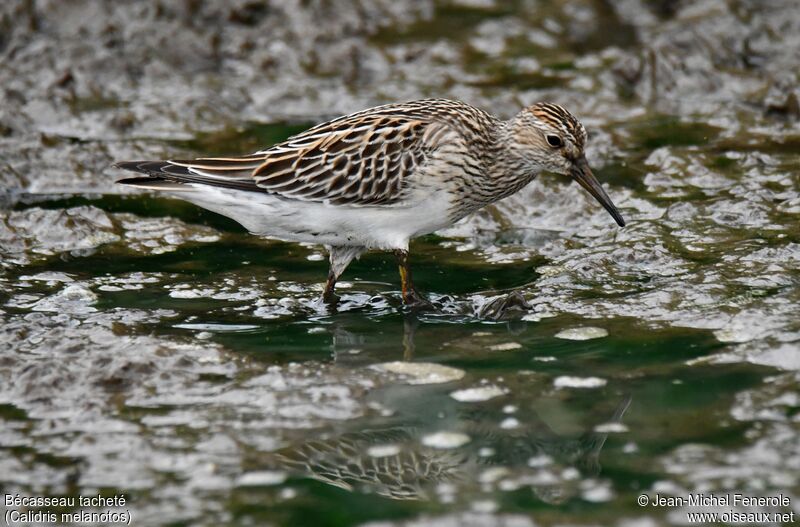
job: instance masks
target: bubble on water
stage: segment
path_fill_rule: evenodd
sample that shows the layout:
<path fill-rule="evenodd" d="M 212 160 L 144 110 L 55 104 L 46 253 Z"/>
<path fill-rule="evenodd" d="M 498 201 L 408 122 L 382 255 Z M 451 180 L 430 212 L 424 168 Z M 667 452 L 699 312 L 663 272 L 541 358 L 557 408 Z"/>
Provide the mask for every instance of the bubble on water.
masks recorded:
<path fill-rule="evenodd" d="M 511 351 L 521 349 L 524 347 L 520 343 L 514 342 L 508 342 L 506 343 L 502 343 L 489 346 L 489 351 Z"/>
<path fill-rule="evenodd" d="M 420 363 L 396 361 L 372 365 L 371 368 L 379 371 L 401 375 L 406 382 L 413 385 L 446 383 L 459 380 L 463 378 L 465 374 L 464 370 L 433 363 Z"/>
<path fill-rule="evenodd" d="M 617 422 L 609 422 L 600 424 L 594 427 L 594 431 L 598 433 L 624 433 L 629 431 L 628 427 L 621 423 Z"/>
<path fill-rule="evenodd" d="M 629 442 L 622 446 L 622 452 L 626 454 L 631 454 L 636 453 L 640 450 L 639 449 L 638 445 L 634 442 Z"/>
<path fill-rule="evenodd" d="M 450 393 L 450 396 L 454 399 L 460 402 L 477 402 L 486 401 L 493 398 L 505 395 L 506 391 L 501 387 L 494 385 L 486 385 L 488 386 L 483 386 L 458 390 Z"/>
<path fill-rule="evenodd" d="M 575 480 L 579 479 L 581 475 L 579 470 L 574 467 L 567 467 L 562 470 L 560 476 L 562 478 L 565 480 Z"/>
<path fill-rule="evenodd" d="M 509 475 L 512 472 L 506 467 L 499 466 L 495 467 L 491 467 L 484 470 L 478 477 L 478 481 L 481 483 L 492 483 L 496 482 L 505 477 Z"/>
<path fill-rule="evenodd" d="M 279 494 L 280 498 L 284 500 L 289 500 L 293 499 L 297 496 L 297 492 L 294 488 L 288 487 L 284 487 L 286 488 L 282 488 Z"/>
<path fill-rule="evenodd" d="M 499 506 L 496 501 L 490 500 L 477 500 L 472 503 L 471 508 L 473 511 L 481 513 L 492 513 L 498 510 Z"/>
<path fill-rule="evenodd" d="M 554 381 L 554 386 L 557 388 L 578 388 L 582 389 L 597 388 L 605 386 L 608 382 L 606 380 L 598 377 L 587 377 L 565 376 L 559 376 Z"/>
<path fill-rule="evenodd" d="M 97 311 L 92 305 L 97 302 L 97 295 L 83 285 L 75 284 L 66 287 L 57 293 L 39 300 L 29 308 L 35 311 L 80 314 L 92 313 Z"/>
<path fill-rule="evenodd" d="M 557 313 L 545 311 L 543 312 L 531 313 L 525 314 L 521 319 L 525 321 L 536 322 L 540 321 L 547 318 L 552 318 L 557 316 Z"/>
<path fill-rule="evenodd" d="M 214 289 L 208 288 L 199 289 L 201 288 L 180 287 L 180 286 L 170 291 L 169 296 L 176 299 L 192 299 L 209 298 L 215 291 Z"/>
<path fill-rule="evenodd" d="M 211 332 L 238 332 L 256 329 L 260 326 L 245 324 L 224 324 L 202 323 L 182 323 L 180 324 L 176 324 L 172 327 L 183 329 Z"/>
<path fill-rule="evenodd" d="M 75 281 L 71 276 L 65 273 L 47 271 L 31 275 L 23 275 L 19 277 L 19 281 L 38 281 L 45 282 L 49 285 L 54 285 L 59 282 L 68 283 Z"/>
<path fill-rule="evenodd" d="M 241 486 L 270 486 L 283 484 L 287 480 L 288 476 L 285 472 L 279 471 L 256 471 L 246 473 L 237 478 L 236 485 Z"/>
<path fill-rule="evenodd" d="M 609 482 L 599 482 L 592 480 L 588 480 L 581 485 L 582 489 L 581 497 L 585 500 L 594 503 L 598 503 L 611 501 L 614 497 L 614 493 Z"/>
<path fill-rule="evenodd" d="M 800 355 L 797 344 L 793 342 L 785 343 L 775 343 L 768 341 L 762 342 L 750 342 L 741 344 L 719 354 L 701 357 L 687 361 L 686 364 L 691 365 L 736 363 L 744 361 L 749 363 L 773 367 L 786 370 L 800 371 Z"/>
<path fill-rule="evenodd" d="M 519 428 L 520 424 L 519 420 L 513 417 L 509 417 L 500 422 L 500 429 L 512 429 Z"/>
<path fill-rule="evenodd" d="M 422 444 L 429 447 L 439 449 L 451 449 L 458 448 L 465 445 L 471 441 L 470 437 L 464 433 L 447 431 L 442 431 L 423 436 L 422 440 Z"/>
<path fill-rule="evenodd" d="M 556 266 L 550 265 L 536 267 L 535 271 L 539 274 L 546 277 L 550 277 L 559 275 L 567 271 L 566 267 L 560 265 Z"/>
<path fill-rule="evenodd" d="M 125 232 L 125 244 L 127 249 L 139 251 L 151 254 L 162 254 L 174 251 L 181 245 L 189 242 L 200 243 L 211 243 L 219 241 L 220 237 L 213 228 L 197 225 L 190 225 L 173 218 L 153 218 L 141 217 L 127 213 L 120 213 L 112 216 L 113 220 L 120 223 L 122 228 Z"/>
<path fill-rule="evenodd" d="M 545 454 L 539 454 L 541 455 L 534 456 L 528 459 L 527 465 L 532 468 L 538 468 L 550 465 L 554 462 L 551 457 Z"/>
<path fill-rule="evenodd" d="M 556 338 L 581 341 L 586 340 L 601 338 L 608 336 L 608 333 L 606 329 L 595 327 L 587 326 L 585 327 L 580 327 L 567 329 L 559 332 L 555 335 Z"/>
<path fill-rule="evenodd" d="M 292 307 L 296 306 L 298 303 L 292 299 L 285 298 L 283 299 L 269 299 L 253 311 L 253 315 L 260 318 L 271 320 L 293 315 Z"/>
<path fill-rule="evenodd" d="M 733 327 L 727 327 L 713 331 L 714 336 L 721 342 L 728 343 L 742 343 L 750 341 L 757 337 L 761 331 L 750 328 L 746 328 L 741 326 L 735 326 Z"/>
<path fill-rule="evenodd" d="M 383 445 L 376 445 L 372 446 L 367 449 L 367 453 L 370 457 L 379 458 L 394 456 L 398 455 L 401 450 L 399 445 L 393 444 L 387 444 Z"/>

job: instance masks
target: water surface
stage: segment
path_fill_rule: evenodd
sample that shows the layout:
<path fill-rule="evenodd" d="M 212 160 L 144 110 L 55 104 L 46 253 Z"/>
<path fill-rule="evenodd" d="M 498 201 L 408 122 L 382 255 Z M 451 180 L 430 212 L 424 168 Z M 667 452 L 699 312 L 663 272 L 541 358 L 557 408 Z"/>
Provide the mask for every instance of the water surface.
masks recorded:
<path fill-rule="evenodd" d="M 580 2 L 377 2 L 370 8 L 307 6 L 113 4 L 68 3 L 45 10 L 19 1 L 2 8 L 0 128 L 0 487 L 5 495 L 126 495 L 134 525 L 685 525 L 687 508 L 640 508 L 637 497 L 739 492 L 754 496 L 789 495 L 792 510 L 800 514 L 799 321 L 798 69 L 800 18 L 793 2 Z M 322 248 L 256 239 L 230 220 L 179 201 L 115 187 L 112 160 L 237 153 L 263 148 L 325 118 L 374 104 L 425 96 L 465 99 L 506 117 L 536 100 L 553 100 L 570 108 L 589 128 L 588 160 L 629 223 L 620 230 L 599 206 L 563 178 L 545 173 L 520 193 L 451 228 L 412 242 L 412 262 L 417 283 L 443 308 L 437 313 L 408 313 L 401 305 L 396 267 L 391 254 L 368 253 L 345 272 L 336 311 L 317 302 L 328 267 Z"/>

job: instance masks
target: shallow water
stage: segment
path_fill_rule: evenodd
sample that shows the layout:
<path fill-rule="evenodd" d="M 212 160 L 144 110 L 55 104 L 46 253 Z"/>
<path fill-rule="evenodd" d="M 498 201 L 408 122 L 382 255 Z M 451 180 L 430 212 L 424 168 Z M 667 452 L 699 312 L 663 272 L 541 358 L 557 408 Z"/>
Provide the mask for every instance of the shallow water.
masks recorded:
<path fill-rule="evenodd" d="M 686 496 L 691 493 L 789 496 L 784 512 L 800 513 L 800 295 L 798 70 L 800 14 L 793 2 L 583 2 L 377 2 L 370 6 L 215 4 L 6 3 L 0 10 L 0 97 L 0 421 L 0 488 L 3 494 L 87 496 L 125 494 L 134 525 L 683 525 L 690 508 L 637 506 L 639 495 Z M 590 131 L 588 158 L 629 224 L 622 230 L 576 186 L 544 174 L 521 193 L 451 228 L 412 243 L 414 277 L 442 312 L 415 315 L 402 310 L 392 255 L 369 252 L 346 271 L 336 312 L 318 303 L 327 264 L 321 248 L 255 239 L 232 221 L 175 200 L 116 188 L 113 159 L 247 152 L 280 140 L 321 119 L 376 103 L 432 95 L 462 98 L 506 116 L 534 100 L 555 100 L 579 115 Z"/>

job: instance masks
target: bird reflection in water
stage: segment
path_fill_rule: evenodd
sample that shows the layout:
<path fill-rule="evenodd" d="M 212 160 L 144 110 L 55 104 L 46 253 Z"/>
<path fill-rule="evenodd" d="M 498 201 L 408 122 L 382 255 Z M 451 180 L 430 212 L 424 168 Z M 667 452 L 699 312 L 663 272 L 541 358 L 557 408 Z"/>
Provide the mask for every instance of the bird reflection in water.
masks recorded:
<path fill-rule="evenodd" d="M 608 435 L 608 426 L 618 428 L 631 400 L 627 395 L 612 408 L 608 404 L 594 423 L 607 425 L 597 431 L 592 427 L 580 436 L 560 435 L 526 403 L 512 417 L 519 422 L 513 427 L 500 427 L 497 421 L 509 417 L 494 403 L 464 405 L 442 393 L 441 386 L 388 386 L 379 394 L 374 394 L 381 404 L 403 409 L 402 415 L 393 415 L 381 420 L 385 424 L 311 440 L 276 453 L 273 465 L 300 477 L 308 477 L 349 491 L 373 493 L 396 500 L 428 500 L 440 497 L 442 487 L 466 492 L 496 488 L 510 490 L 528 485 L 543 502 L 560 503 L 574 494 L 581 477 L 590 479 L 600 473 L 600 454 Z M 373 364 L 376 359 L 399 358 L 385 355 L 393 350 L 382 337 L 379 347 L 358 328 L 361 322 L 350 320 L 330 326 L 333 338 L 333 359 L 341 365 Z M 470 442 L 451 448 L 437 448 L 424 438 L 441 427 L 462 432 Z M 404 361 L 412 361 L 415 354 L 415 336 L 421 324 L 415 315 L 404 316 L 402 343 Z M 519 332 L 521 321 L 508 321 L 510 333 Z"/>
<path fill-rule="evenodd" d="M 483 483 L 498 483 L 505 478 L 507 489 L 529 485 L 541 500 L 548 503 L 561 503 L 572 494 L 570 482 L 554 476 L 554 472 L 563 474 L 565 468 L 574 467 L 584 477 L 594 477 L 600 473 L 599 456 L 608 434 L 592 430 L 578 437 L 561 436 L 535 415 L 521 427 L 510 430 L 487 427 L 472 414 L 463 416 L 469 422 L 466 430 L 472 442 L 460 448 L 440 449 L 425 445 L 422 431 L 415 426 L 372 429 L 347 433 L 327 439 L 313 440 L 277 453 L 277 461 L 281 468 L 299 476 L 308 477 L 349 491 L 370 492 L 396 500 L 428 500 L 433 498 L 441 484 L 451 484 L 457 488 L 467 490 Z M 625 396 L 605 423 L 619 423 L 630 403 L 630 396 Z"/>

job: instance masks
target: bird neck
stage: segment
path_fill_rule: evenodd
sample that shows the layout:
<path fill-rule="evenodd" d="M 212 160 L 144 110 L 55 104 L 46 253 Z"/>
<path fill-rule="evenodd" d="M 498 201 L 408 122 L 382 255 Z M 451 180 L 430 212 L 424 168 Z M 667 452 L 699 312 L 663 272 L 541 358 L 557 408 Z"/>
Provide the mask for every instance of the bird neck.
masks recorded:
<path fill-rule="evenodd" d="M 486 114 L 480 126 L 480 133 L 475 133 L 474 127 L 462 136 L 467 138 L 466 147 L 466 156 L 471 166 L 471 176 L 464 179 L 457 205 L 450 209 L 450 220 L 455 221 L 483 207 L 513 194 L 529 183 L 541 169 L 538 165 L 534 165 L 515 153 L 513 131 L 509 122 L 500 120 Z"/>
<path fill-rule="evenodd" d="M 490 161 L 487 167 L 487 174 L 500 195 L 494 201 L 501 199 L 516 192 L 529 183 L 537 174 L 543 170 L 542 166 L 525 156 L 515 147 L 516 143 L 513 132 L 511 121 L 497 121 L 495 133 L 491 136 L 495 139 L 489 150 Z"/>

